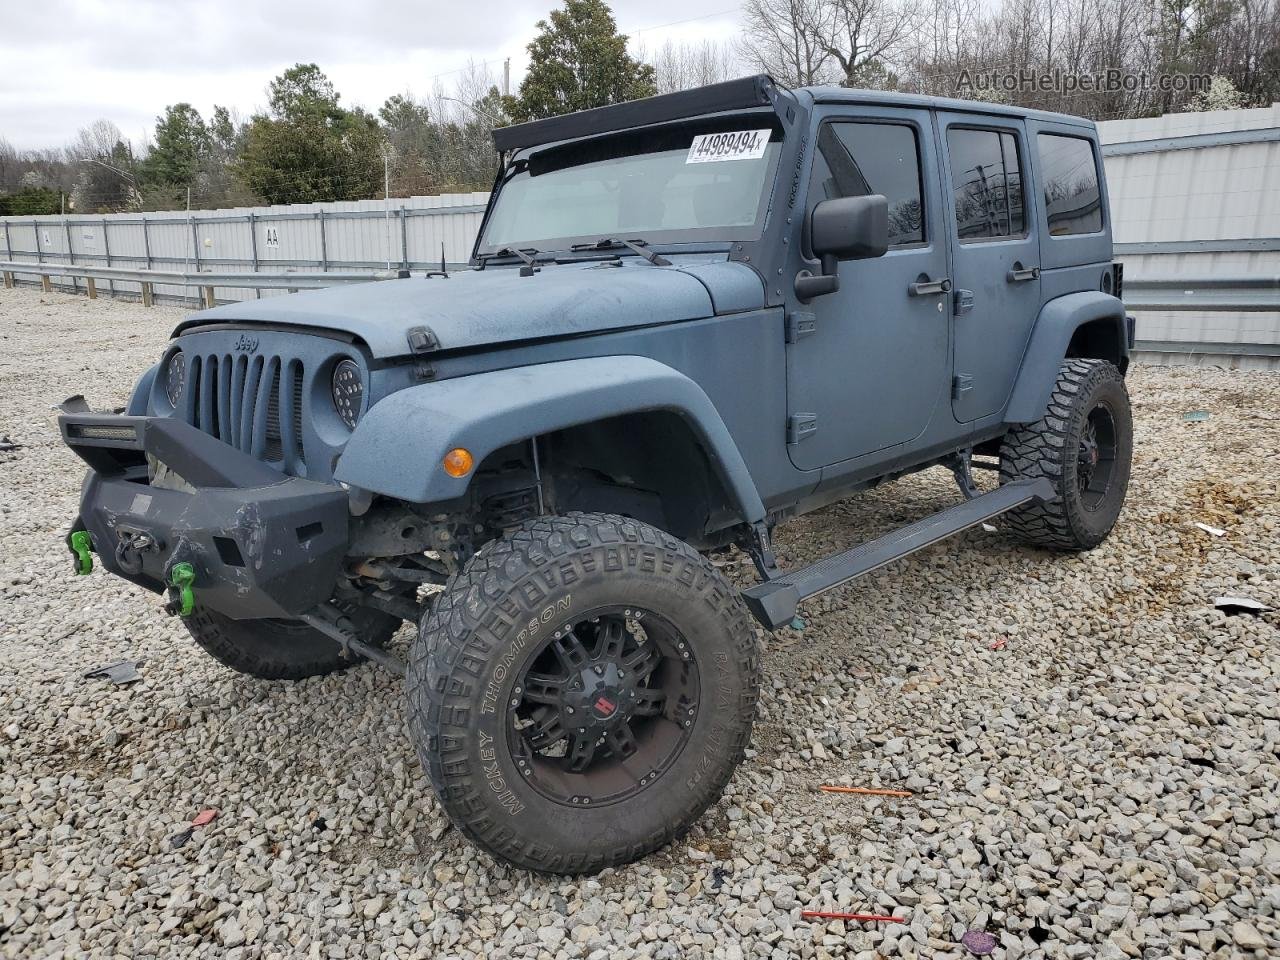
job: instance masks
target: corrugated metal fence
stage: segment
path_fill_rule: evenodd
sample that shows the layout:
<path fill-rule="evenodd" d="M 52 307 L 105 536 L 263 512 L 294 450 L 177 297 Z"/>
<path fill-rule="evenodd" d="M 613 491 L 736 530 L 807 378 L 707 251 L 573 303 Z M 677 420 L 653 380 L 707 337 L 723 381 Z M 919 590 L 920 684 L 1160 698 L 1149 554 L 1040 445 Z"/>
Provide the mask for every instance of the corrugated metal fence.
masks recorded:
<path fill-rule="evenodd" d="M 1176 310 L 1143 310 L 1133 302 L 1142 357 L 1149 362 L 1211 363 L 1235 366 L 1280 368 L 1280 311 L 1259 309 L 1248 297 L 1274 304 L 1280 281 L 1280 104 L 1258 109 L 1172 114 L 1150 119 L 1108 121 L 1099 124 L 1107 176 L 1116 253 L 1125 266 L 1126 281 L 1245 278 L 1255 283 L 1253 295 L 1244 286 L 1234 293 L 1239 309 L 1193 309 L 1205 289 L 1190 289 L 1191 283 L 1169 282 L 1152 301 L 1181 307 Z"/>
<path fill-rule="evenodd" d="M 233 273 L 296 271 L 302 273 L 398 268 L 421 269 L 439 268 L 442 256 L 451 267 L 467 262 L 488 196 L 487 192 L 400 199 L 325 203 L 205 211 L 53 217 L 0 217 L 0 256 L 9 261 L 89 265 L 175 271 Z M 192 288 L 156 285 L 156 297 L 192 298 Z M 251 289 L 217 287 L 218 299 L 239 299 L 258 295 Z M 111 281 L 112 291 L 138 296 L 141 286 L 137 282 Z M 69 290 L 84 284 L 70 277 L 53 280 Z"/>

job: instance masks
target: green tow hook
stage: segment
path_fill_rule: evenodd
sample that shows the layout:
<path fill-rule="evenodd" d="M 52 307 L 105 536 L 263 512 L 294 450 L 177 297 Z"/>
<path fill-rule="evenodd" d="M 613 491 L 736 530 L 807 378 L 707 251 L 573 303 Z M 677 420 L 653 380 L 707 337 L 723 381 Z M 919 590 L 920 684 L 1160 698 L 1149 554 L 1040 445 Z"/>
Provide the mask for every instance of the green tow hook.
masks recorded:
<path fill-rule="evenodd" d="M 195 605 L 194 593 L 192 587 L 195 580 L 195 572 L 190 562 L 181 562 L 174 565 L 170 572 L 170 585 L 177 594 L 170 606 L 179 616 L 186 617 L 193 613 Z"/>
<path fill-rule="evenodd" d="M 75 555 L 75 575 L 88 575 L 93 570 L 92 543 L 88 530 L 79 530 L 72 533 L 69 541 L 71 549 Z"/>

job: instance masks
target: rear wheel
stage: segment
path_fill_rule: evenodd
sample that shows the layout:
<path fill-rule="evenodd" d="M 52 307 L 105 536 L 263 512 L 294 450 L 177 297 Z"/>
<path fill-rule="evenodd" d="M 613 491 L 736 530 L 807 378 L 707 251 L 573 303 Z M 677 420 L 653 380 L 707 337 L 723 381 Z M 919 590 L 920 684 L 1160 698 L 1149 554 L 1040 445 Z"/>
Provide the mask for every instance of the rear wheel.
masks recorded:
<path fill-rule="evenodd" d="M 1084 550 L 1097 546 L 1111 531 L 1123 505 L 1130 475 L 1133 440 L 1132 413 L 1123 377 L 1112 363 L 1095 359 L 1065 359 L 1043 418 L 1008 432 L 1001 445 L 1001 483 L 1023 478 L 1049 477 L 1058 496 L 1052 502 L 1019 508 L 1006 514 L 1005 525 L 1020 538 L 1035 545 L 1062 550 Z"/>
<path fill-rule="evenodd" d="M 297 620 L 234 620 L 210 610 L 202 610 L 182 620 L 196 643 L 221 663 L 239 672 L 260 678 L 296 680 L 328 674 L 351 666 L 364 660 L 357 656 L 344 656 L 340 646 L 327 636 Z M 346 611 L 360 638 L 371 644 L 381 646 L 397 631 L 401 621 L 386 614 L 366 608 L 353 608 Z"/>
<path fill-rule="evenodd" d="M 441 803 L 456 826 L 487 851 L 520 867 L 566 874 L 589 872 L 636 859 L 682 834 L 720 794 L 748 744 L 758 691 L 756 632 L 735 592 L 712 565 L 684 543 L 635 520 L 597 513 L 540 518 L 483 548 L 445 588 L 423 620 L 409 665 L 410 732 Z"/>

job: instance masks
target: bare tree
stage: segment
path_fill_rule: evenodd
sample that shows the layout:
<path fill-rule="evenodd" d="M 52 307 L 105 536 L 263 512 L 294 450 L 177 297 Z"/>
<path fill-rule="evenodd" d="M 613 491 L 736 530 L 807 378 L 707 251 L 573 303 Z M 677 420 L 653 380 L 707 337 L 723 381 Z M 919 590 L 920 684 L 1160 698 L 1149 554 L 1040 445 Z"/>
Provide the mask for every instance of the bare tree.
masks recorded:
<path fill-rule="evenodd" d="M 655 72 L 655 83 L 660 94 L 722 82 L 746 72 L 739 64 L 732 46 L 707 39 L 698 44 L 688 43 L 676 44 L 669 40 L 651 55 L 642 47 L 637 52 L 637 58 L 652 65 Z"/>
<path fill-rule="evenodd" d="M 744 21 L 740 49 L 743 59 L 770 74 L 779 82 L 789 86 L 801 86 L 833 82 L 840 74 L 822 37 L 830 31 L 832 12 L 829 0 L 747 0 L 743 8 Z"/>
<path fill-rule="evenodd" d="M 814 23 L 814 27 L 820 44 L 839 68 L 841 85 L 850 87 L 883 84 L 900 56 L 906 52 L 909 40 L 917 34 L 924 20 L 924 7 L 916 0 L 827 0 L 828 12 Z"/>

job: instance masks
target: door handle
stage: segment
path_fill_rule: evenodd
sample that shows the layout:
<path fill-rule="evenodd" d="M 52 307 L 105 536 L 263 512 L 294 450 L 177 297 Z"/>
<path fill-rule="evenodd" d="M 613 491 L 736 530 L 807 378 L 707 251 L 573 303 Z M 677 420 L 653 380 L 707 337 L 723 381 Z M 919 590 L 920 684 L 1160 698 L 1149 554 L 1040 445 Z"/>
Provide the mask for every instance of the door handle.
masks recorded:
<path fill-rule="evenodd" d="M 1023 282 L 1040 279 L 1040 268 L 1035 266 L 1024 268 L 1019 260 L 1014 262 L 1013 268 L 1008 271 L 1006 275 L 1007 282 L 1012 283 Z"/>
<path fill-rule="evenodd" d="M 923 279 L 919 279 L 908 287 L 909 297 L 936 295 L 949 293 L 953 287 L 950 278 L 943 278 L 936 281 L 929 281 L 926 274 L 922 274 Z"/>

